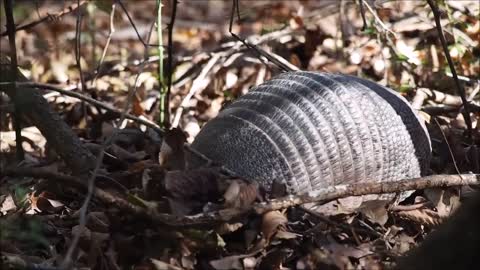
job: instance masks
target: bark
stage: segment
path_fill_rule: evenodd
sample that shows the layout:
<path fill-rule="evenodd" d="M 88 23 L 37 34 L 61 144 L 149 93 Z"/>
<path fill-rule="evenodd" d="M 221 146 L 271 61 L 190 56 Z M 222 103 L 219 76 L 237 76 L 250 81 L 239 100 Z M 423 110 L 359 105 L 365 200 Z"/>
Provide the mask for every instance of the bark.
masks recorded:
<path fill-rule="evenodd" d="M 54 111 L 37 89 L 33 88 L 20 86 L 16 88 L 12 85 L 1 84 L 0 91 L 5 92 L 20 110 L 23 116 L 29 119 L 40 131 L 46 139 L 49 144 L 54 148 L 57 153 L 64 161 L 74 174 L 79 175 L 87 173 L 95 166 L 95 157 L 83 145 L 81 141 L 71 129 L 63 120 L 58 113 Z M 10 60 L 4 55 L 0 55 L 0 83 L 5 83 L 12 82 L 13 72 L 17 72 L 17 80 L 22 82 L 29 81 L 19 70 L 12 71 L 10 65 Z"/>

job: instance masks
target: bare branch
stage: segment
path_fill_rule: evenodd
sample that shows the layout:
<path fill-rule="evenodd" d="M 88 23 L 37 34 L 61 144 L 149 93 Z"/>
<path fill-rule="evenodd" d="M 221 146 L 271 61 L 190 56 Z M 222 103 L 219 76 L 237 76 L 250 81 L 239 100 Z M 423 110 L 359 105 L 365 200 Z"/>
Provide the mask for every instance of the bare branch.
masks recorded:
<path fill-rule="evenodd" d="M 167 90 L 165 96 L 164 103 L 165 113 L 163 127 L 170 127 L 170 110 L 169 106 L 171 89 L 172 84 L 173 66 L 172 61 L 173 63 L 173 28 L 176 16 L 176 12 L 178 3 L 178 0 L 173 0 L 172 8 L 172 12 L 171 16 L 170 21 L 167 25 L 168 31 L 168 51 L 167 68 L 168 72 L 167 79 Z"/>
<path fill-rule="evenodd" d="M 13 12 L 13 0 L 4 0 L 4 6 L 7 23 L 7 32 L 9 41 L 10 49 L 10 56 L 11 60 L 10 65 L 11 70 L 14 71 L 17 69 L 17 59 L 15 39 L 15 26 Z M 15 104 L 14 112 L 13 116 L 14 120 L 14 126 L 16 137 L 16 153 L 18 162 L 24 160 L 24 152 L 22 143 L 21 126 L 21 112 L 17 93 L 17 89 L 15 85 L 13 85 L 13 100 Z M 13 72 L 10 79 L 13 81 L 17 81 L 18 76 L 17 72 Z"/>
<path fill-rule="evenodd" d="M 256 213 L 264 213 L 268 211 L 276 210 L 308 203 L 318 202 L 325 203 L 334 199 L 372 194 L 394 193 L 412 190 L 418 190 L 428 188 L 443 188 L 453 186 L 476 185 L 480 185 L 480 175 L 476 174 L 462 174 L 460 175 L 433 175 L 420 178 L 408 179 L 391 182 L 367 182 L 344 185 L 334 186 L 309 192 L 303 195 L 293 195 L 263 203 L 257 204 L 253 206 Z"/>
<path fill-rule="evenodd" d="M 468 137 L 471 144 L 472 142 L 472 122 L 470 116 L 468 105 L 468 101 L 467 101 L 465 92 L 461 84 L 460 84 L 458 76 L 452 59 L 450 55 L 446 40 L 443 32 L 440 20 L 440 13 L 438 8 L 433 0 L 427 0 L 428 3 L 432 10 L 434 17 L 438 34 L 439 34 L 440 39 L 444 52 L 446 58 L 453 76 L 459 96 L 461 97 L 464 108 L 463 114 L 465 122 L 467 126 L 468 132 Z"/>
<path fill-rule="evenodd" d="M 83 0 L 76 6 L 74 7 L 70 6 L 67 8 L 56 14 L 49 14 L 45 17 L 38 20 L 19 27 L 18 28 L 17 26 L 15 31 L 19 31 L 28 29 L 34 27 L 39 24 L 45 22 L 50 22 L 58 20 L 59 18 L 76 10 L 80 7 L 89 1 Z M 0 34 L 0 37 L 6 36 L 8 34 L 8 30 Z"/>

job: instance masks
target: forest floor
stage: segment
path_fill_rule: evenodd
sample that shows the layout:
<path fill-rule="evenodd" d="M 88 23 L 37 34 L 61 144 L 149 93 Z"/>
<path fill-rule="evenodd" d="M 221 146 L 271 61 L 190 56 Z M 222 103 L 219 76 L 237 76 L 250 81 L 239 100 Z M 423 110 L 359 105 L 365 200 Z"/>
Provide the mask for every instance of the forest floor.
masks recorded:
<path fill-rule="evenodd" d="M 1 92 L 0 117 L 0 240 L 2 265 L 14 268 L 59 269 L 69 265 L 77 269 L 383 269 L 393 266 L 398 257 L 417 245 L 458 207 L 472 189 L 468 185 L 418 190 L 398 204 L 388 200 L 354 200 L 350 197 L 335 200 L 326 207 L 319 202 L 266 209 L 260 203 L 285 194 L 264 194 L 261 187 L 244 180 L 227 176 L 214 167 L 185 172 L 184 152 L 206 122 L 216 116 L 225 105 L 286 69 L 295 69 L 349 74 L 369 79 L 394 89 L 410 101 L 427 123 L 433 149 L 430 169 L 431 175 L 454 175 L 480 172 L 480 24 L 479 20 L 480 4 L 476 1 L 438 1 L 447 50 L 443 48 L 432 10 L 426 1 L 365 1 L 239 1 L 231 29 L 240 39 L 235 38 L 229 31 L 233 1 L 181 1 L 173 14 L 174 1 L 164 1 L 160 19 L 156 1 L 104 1 L 75 1 L 17 1 L 13 9 L 16 26 L 16 56 L 21 72 L 33 82 L 52 86 L 67 91 L 41 90 L 44 97 L 93 154 L 105 153 L 94 178 L 76 176 L 51 147 L 38 128 L 24 121 L 22 127 L 24 158 L 19 163 L 13 116 L 14 104 Z M 11 55 L 6 29 L 4 6 L 1 5 L 0 52 Z M 458 84 L 446 59 L 446 52 L 451 56 L 458 79 Z M 463 89 L 469 105 L 465 108 L 459 89 Z M 159 20 L 163 30 L 160 39 L 155 25 Z M 472 128 L 470 132 L 465 116 L 469 117 Z M 165 132 L 165 125 L 177 128 Z M 171 92 L 165 103 L 167 88 Z M 83 99 L 67 93 L 78 93 Z"/>

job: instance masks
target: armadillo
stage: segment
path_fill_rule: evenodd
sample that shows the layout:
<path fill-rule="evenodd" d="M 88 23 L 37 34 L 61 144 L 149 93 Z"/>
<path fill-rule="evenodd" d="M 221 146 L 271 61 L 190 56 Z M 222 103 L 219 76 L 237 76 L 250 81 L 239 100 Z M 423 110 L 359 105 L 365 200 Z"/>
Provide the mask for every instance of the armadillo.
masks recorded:
<path fill-rule="evenodd" d="M 346 75 L 300 71 L 281 74 L 252 89 L 229 105 L 203 127 L 191 146 L 209 158 L 221 164 L 241 177 L 257 181 L 268 189 L 275 180 L 285 184 L 289 193 L 299 194 L 333 185 L 355 183 L 363 181 L 392 181 L 418 177 L 425 174 L 429 166 L 431 143 L 425 124 L 405 99 L 395 91 L 368 80 Z M 199 163 L 191 158 L 190 164 Z"/>

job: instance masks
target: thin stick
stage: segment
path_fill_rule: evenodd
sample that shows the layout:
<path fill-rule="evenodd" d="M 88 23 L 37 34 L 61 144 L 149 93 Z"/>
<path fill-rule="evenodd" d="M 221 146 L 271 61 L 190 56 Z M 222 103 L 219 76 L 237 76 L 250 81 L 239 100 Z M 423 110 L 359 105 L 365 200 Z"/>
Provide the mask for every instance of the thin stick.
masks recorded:
<path fill-rule="evenodd" d="M 10 48 L 10 56 L 11 60 L 10 64 L 12 73 L 12 80 L 16 81 L 18 76 L 17 71 L 17 59 L 15 39 L 15 24 L 13 14 L 13 0 L 4 0 L 4 8 L 6 16 L 7 24 L 7 30 Z M 14 102 L 15 104 L 13 117 L 14 119 L 14 126 L 16 139 L 16 151 L 17 161 L 19 162 L 24 160 L 24 152 L 22 143 L 21 126 L 21 112 L 17 97 L 17 89 L 14 83 L 13 87 L 14 89 Z"/>
<path fill-rule="evenodd" d="M 454 186 L 476 185 L 480 185 L 480 175 L 476 174 L 465 174 L 461 175 L 434 175 L 421 178 L 407 179 L 401 181 L 377 183 L 367 182 L 329 187 L 302 195 L 292 195 L 266 202 L 258 203 L 249 208 L 234 208 L 218 210 L 191 216 L 179 216 L 163 213 L 159 213 L 156 208 L 141 207 L 133 204 L 128 201 L 98 187 L 93 190 L 93 194 L 102 202 L 134 215 L 146 218 L 157 224 L 176 228 L 195 227 L 211 227 L 220 223 L 230 221 L 250 213 L 253 211 L 257 214 L 262 214 L 266 212 L 301 205 L 306 203 L 321 202 L 323 203 L 345 197 L 386 193 L 394 193 L 403 191 L 414 190 L 429 188 L 442 188 Z M 2 175 L 9 176 L 27 176 L 39 178 L 43 178 L 49 181 L 61 181 L 76 188 L 85 189 L 85 181 L 73 176 L 54 173 L 47 170 L 36 168 L 18 168 L 14 170 L 6 170 Z"/>
<path fill-rule="evenodd" d="M 36 88 L 44 91 L 49 90 L 57 92 L 67 96 L 73 97 L 104 109 L 115 113 L 121 115 L 122 111 L 112 106 L 92 98 L 73 91 L 62 89 L 58 87 L 47 84 L 27 82 L 15 82 L 19 86 L 23 86 L 27 87 Z M 140 118 L 136 116 L 126 113 L 125 118 L 132 120 L 151 128 L 160 133 L 163 133 L 163 129 L 154 123 L 146 119 Z M 1 82 L 0 85 L 4 85 Z"/>
<path fill-rule="evenodd" d="M 129 13 L 123 4 L 121 0 L 115 0 L 119 5 L 126 15 L 137 36 L 139 41 L 143 44 L 144 47 L 157 47 L 160 45 L 156 44 L 151 44 L 147 42 L 145 42 L 138 31 L 138 30 Z"/>
<path fill-rule="evenodd" d="M 72 242 L 68 249 L 67 253 L 61 264 L 62 269 L 70 268 L 73 264 L 72 256 L 78 245 L 80 238 L 81 234 L 85 228 L 86 224 L 86 220 L 88 207 L 91 200 L 94 195 L 95 187 L 95 180 L 101 167 L 105 152 L 108 146 L 113 142 L 119 131 L 119 129 L 115 129 L 111 135 L 102 144 L 98 155 L 96 161 L 95 167 L 88 180 L 87 189 L 87 194 L 82 205 L 80 209 L 79 222 L 79 228 L 78 233 L 74 235 Z M 145 61 L 148 57 L 148 47 L 144 45 L 144 60 L 136 77 L 133 88 L 129 89 L 129 91 L 125 106 L 121 112 L 119 123 L 123 123 L 126 118 L 127 113 L 137 89 L 138 84 L 138 80 L 145 66 L 146 61 Z"/>
<path fill-rule="evenodd" d="M 392 34 L 392 35 L 396 37 L 397 35 L 397 34 L 387 27 L 379 17 L 378 15 L 367 2 L 363 2 L 372 15 L 374 16 L 375 20 L 384 30 L 385 31 Z"/>
<path fill-rule="evenodd" d="M 229 33 L 236 39 L 249 49 L 250 49 L 257 53 L 258 56 L 264 56 L 268 60 L 277 66 L 281 69 L 286 72 L 291 71 L 293 71 L 290 66 L 286 65 L 282 62 L 279 61 L 264 51 L 259 50 L 258 46 L 255 45 L 248 42 L 248 41 L 241 38 L 232 31 L 235 12 L 236 8 L 237 10 L 237 16 L 240 17 L 238 7 L 239 5 L 238 0 L 232 0 L 233 5 L 232 8 L 230 19 L 229 28 Z M 263 59 L 259 58 L 264 64 L 266 64 Z"/>
<path fill-rule="evenodd" d="M 92 87 L 95 87 L 96 81 L 98 78 L 100 74 L 100 70 L 101 66 L 103 63 L 113 35 L 115 31 L 114 21 L 115 9 L 116 6 L 114 2 L 112 5 L 112 9 L 110 15 L 110 24 L 109 32 L 104 49 L 96 69 L 95 75 L 91 83 Z"/>
<path fill-rule="evenodd" d="M 366 17 L 365 16 L 365 12 L 363 4 L 363 0 L 359 0 L 359 4 L 360 12 L 363 24 L 363 25 L 361 30 L 364 31 L 366 29 L 367 25 Z"/>
<path fill-rule="evenodd" d="M 163 66 L 164 56 L 163 40 L 162 17 L 162 7 L 163 5 L 161 0 L 157 0 L 157 28 L 158 50 L 158 57 L 159 55 L 158 64 L 158 76 L 160 97 L 159 98 L 159 124 L 161 125 L 165 122 L 166 112 L 168 110 L 166 106 L 169 103 L 166 100 L 164 70 Z"/>
<path fill-rule="evenodd" d="M 468 143 L 472 144 L 472 124 L 469 111 L 468 102 L 466 98 L 465 92 L 462 86 L 459 81 L 455 66 L 450 55 L 446 40 L 443 32 L 440 20 L 440 13 L 438 8 L 433 0 L 427 0 L 428 3 L 432 10 L 434 17 L 437 31 L 439 35 L 440 39 L 444 52 L 446 58 L 453 76 L 459 96 L 461 97 L 464 108 L 463 114 L 468 131 L 467 135 L 470 142 Z"/>
<path fill-rule="evenodd" d="M 395 193 L 412 190 L 419 190 L 427 188 L 442 188 L 454 186 L 476 185 L 480 185 L 480 174 L 462 174 L 460 175 L 434 175 L 423 177 L 390 182 L 367 182 L 334 186 L 309 192 L 302 195 L 293 195 L 263 203 L 255 204 L 252 208 L 259 214 L 266 212 L 309 203 L 325 203 L 340 198 L 373 194 Z"/>
<path fill-rule="evenodd" d="M 70 6 L 67 8 L 56 14 L 49 14 L 45 17 L 33 22 L 17 27 L 15 31 L 20 31 L 28 29 L 33 27 L 41 23 L 46 22 L 50 22 L 58 20 L 61 17 L 76 10 L 83 5 L 89 1 L 83 0 L 75 7 Z M 1 32 L 0 37 L 6 36 L 8 33 L 8 31 L 6 31 L 2 33 Z"/>
<path fill-rule="evenodd" d="M 460 175 L 460 169 L 458 168 L 456 160 L 449 142 L 440 124 L 437 119 L 438 118 L 434 116 L 433 119 L 438 127 L 446 144 L 451 158 L 456 172 L 457 172 L 458 175 Z"/>
<path fill-rule="evenodd" d="M 82 51 L 81 47 L 82 31 L 81 27 L 82 27 L 83 16 L 83 12 L 84 11 L 80 10 L 77 13 L 77 21 L 75 25 L 75 57 L 76 67 L 77 67 L 80 78 L 80 84 L 82 87 L 82 91 L 87 91 L 87 86 L 85 82 L 85 78 L 83 76 L 81 58 Z M 77 3 L 80 4 L 80 2 Z"/>
<path fill-rule="evenodd" d="M 77 13 L 76 23 L 75 42 L 75 53 L 76 67 L 79 73 L 80 80 L 81 90 L 82 91 L 86 93 L 87 89 L 84 76 L 83 75 L 81 64 L 81 27 L 83 19 L 83 10 L 79 9 Z M 86 105 L 82 100 L 81 106 L 84 118 L 87 119 L 87 116 Z"/>
<path fill-rule="evenodd" d="M 172 127 L 178 127 L 183 111 L 187 106 L 191 98 L 198 92 L 206 87 L 211 80 L 206 78 L 209 72 L 220 58 L 220 54 L 215 54 L 209 61 L 206 66 L 202 70 L 202 71 L 198 77 L 193 81 L 192 86 L 188 94 L 185 96 L 180 105 L 177 109 L 174 119 L 172 123 Z"/>
<path fill-rule="evenodd" d="M 167 90 L 165 94 L 165 98 L 164 103 L 165 113 L 163 127 L 170 127 L 170 111 L 169 104 L 171 91 L 173 71 L 173 28 L 175 22 L 177 5 L 178 5 L 178 0 L 173 0 L 172 8 L 172 12 L 171 16 L 170 21 L 167 25 L 168 31 L 168 51 L 167 68 L 168 72 L 167 79 Z"/>

